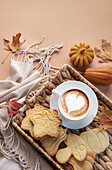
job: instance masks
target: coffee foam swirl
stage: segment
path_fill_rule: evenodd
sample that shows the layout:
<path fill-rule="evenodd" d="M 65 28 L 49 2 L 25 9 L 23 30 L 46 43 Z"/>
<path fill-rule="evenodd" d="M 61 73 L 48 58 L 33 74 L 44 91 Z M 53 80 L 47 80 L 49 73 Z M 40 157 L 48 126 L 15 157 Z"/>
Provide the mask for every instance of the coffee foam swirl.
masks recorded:
<path fill-rule="evenodd" d="M 82 115 L 86 113 L 88 109 L 89 105 L 89 102 L 87 96 L 82 92 L 78 90 L 70 90 L 66 92 L 62 95 L 60 102 L 60 104 L 62 112 L 65 112 L 63 113 L 67 114 L 72 117 L 77 117 Z"/>

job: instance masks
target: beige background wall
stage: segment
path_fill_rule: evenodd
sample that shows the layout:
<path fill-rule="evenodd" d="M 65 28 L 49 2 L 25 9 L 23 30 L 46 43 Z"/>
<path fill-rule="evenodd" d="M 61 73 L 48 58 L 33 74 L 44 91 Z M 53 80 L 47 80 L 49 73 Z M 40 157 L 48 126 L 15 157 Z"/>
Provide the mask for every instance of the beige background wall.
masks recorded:
<path fill-rule="evenodd" d="M 112 42 L 112 0 L 0 0 L 0 79 L 5 79 L 9 73 L 10 55 L 3 65 L 1 64 L 3 59 L 7 56 L 8 52 L 4 50 L 3 38 L 11 40 L 11 36 L 17 34 L 15 33 L 21 32 L 22 34 L 21 40 L 25 39 L 27 40 L 22 48 L 24 49 L 33 43 L 39 41 L 42 35 L 45 35 L 45 39 L 40 47 L 46 47 L 53 44 L 62 44 L 63 42 L 63 47 L 58 54 L 53 54 L 51 61 L 52 65 L 57 66 L 61 66 L 66 63 L 71 64 L 69 60 L 68 54 L 71 46 L 75 43 L 83 41 L 89 43 L 93 47 L 100 47 L 101 43 L 101 39 L 104 38 Z M 112 84 L 111 86 L 105 87 L 97 86 L 101 91 L 111 99 L 112 99 Z M 94 62 L 89 66 L 96 66 L 100 65 L 97 58 L 95 56 Z M 107 64 L 112 65 L 112 62 Z"/>

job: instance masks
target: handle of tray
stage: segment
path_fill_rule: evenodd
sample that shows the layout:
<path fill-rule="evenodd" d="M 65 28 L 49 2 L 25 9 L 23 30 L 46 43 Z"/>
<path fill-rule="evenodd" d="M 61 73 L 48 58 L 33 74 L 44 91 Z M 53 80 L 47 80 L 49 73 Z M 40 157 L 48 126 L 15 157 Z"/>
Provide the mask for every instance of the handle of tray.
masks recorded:
<path fill-rule="evenodd" d="M 25 99 L 27 105 L 29 99 L 28 98 L 29 94 L 32 92 L 35 87 L 36 86 L 42 81 L 47 78 L 51 78 L 49 77 L 51 76 L 47 75 L 43 77 L 40 77 L 30 88 L 27 93 Z"/>

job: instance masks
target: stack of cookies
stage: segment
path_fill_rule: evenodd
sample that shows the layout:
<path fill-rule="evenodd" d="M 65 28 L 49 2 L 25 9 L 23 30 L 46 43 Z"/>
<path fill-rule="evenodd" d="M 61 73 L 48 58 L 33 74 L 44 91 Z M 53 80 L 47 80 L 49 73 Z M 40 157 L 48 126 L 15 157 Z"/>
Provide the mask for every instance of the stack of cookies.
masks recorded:
<path fill-rule="evenodd" d="M 59 163 L 64 164 L 66 163 L 71 164 L 74 170 L 91 170 L 94 163 L 95 157 L 95 155 L 100 153 L 104 151 L 109 145 L 109 138 L 106 131 L 104 130 L 99 131 L 97 128 L 91 129 L 87 126 L 86 131 L 83 132 L 79 135 L 72 133 L 66 129 L 59 125 L 63 124 L 62 123 L 62 120 L 58 117 L 58 113 L 57 110 L 52 110 L 52 111 L 46 108 L 44 108 L 37 104 L 38 105 L 35 105 L 33 109 L 30 109 L 26 111 L 26 116 L 23 120 L 21 126 L 22 129 L 28 131 L 34 139 L 39 140 L 42 146 L 45 150 L 50 156 L 55 156 L 56 159 Z M 63 148 L 61 145 L 63 141 Z"/>
<path fill-rule="evenodd" d="M 60 126 L 62 122 L 62 120 L 58 117 L 58 113 L 57 110 L 52 110 L 52 111 L 46 108 L 41 107 L 40 105 L 36 104 L 33 109 L 30 109 L 26 111 L 26 116 L 23 120 L 21 124 L 21 128 L 24 130 L 29 131 L 32 137 L 37 140 L 40 140 L 41 144 L 49 155 L 52 156 L 54 156 L 56 153 L 61 142 L 63 142 L 67 137 L 67 129 L 65 129 Z"/>
<path fill-rule="evenodd" d="M 52 137 L 57 137 L 59 135 L 60 131 L 59 126 L 61 125 L 62 121 L 58 116 L 58 114 L 57 110 L 52 110 L 52 111 L 46 108 L 44 108 L 37 104 L 38 105 L 35 105 L 33 109 L 30 109 L 26 111 L 26 116 L 23 120 L 21 126 L 22 129 L 30 132 L 31 136 L 34 138 L 38 140 L 42 137 L 48 135 Z"/>
<path fill-rule="evenodd" d="M 98 129 L 97 128 L 91 129 L 88 127 L 85 129 L 87 130 L 78 135 L 72 133 L 68 133 L 67 136 L 67 138 L 65 140 L 66 147 L 58 150 L 56 154 L 56 158 L 58 162 L 64 164 L 67 162 L 72 165 L 74 170 L 91 170 L 94 163 L 95 157 L 95 155 L 100 153 L 104 151 L 109 145 L 109 138 L 106 131 L 105 130 L 101 130 L 101 131 Z"/>

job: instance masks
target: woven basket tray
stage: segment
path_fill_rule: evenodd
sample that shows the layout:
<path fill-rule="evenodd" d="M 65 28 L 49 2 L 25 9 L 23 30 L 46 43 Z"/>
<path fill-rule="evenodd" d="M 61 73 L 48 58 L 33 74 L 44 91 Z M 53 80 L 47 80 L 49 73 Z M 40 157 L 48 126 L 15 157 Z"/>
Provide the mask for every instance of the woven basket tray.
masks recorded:
<path fill-rule="evenodd" d="M 33 96 L 29 98 L 27 96 L 26 101 L 26 103 L 21 110 L 21 112 L 13 117 L 12 122 L 13 125 L 26 139 L 39 151 L 50 161 L 51 161 L 54 166 L 54 169 L 72 169 L 68 163 L 62 166 L 57 162 L 56 161 L 54 157 L 50 157 L 46 152 L 40 145 L 39 141 L 34 140 L 30 135 L 30 134 L 22 130 L 20 126 L 22 121 L 25 116 L 25 112 L 28 108 L 32 108 L 36 103 L 38 103 L 43 106 L 49 108 L 50 98 L 51 92 L 52 94 L 52 89 L 56 88 L 58 85 L 66 81 L 71 80 L 75 80 L 80 81 L 86 84 L 91 87 L 97 96 L 99 104 L 98 112 L 101 112 L 102 109 L 107 108 L 111 110 L 112 108 L 112 101 L 110 100 L 94 86 L 82 76 L 74 69 L 70 66 L 66 64 L 59 70 L 58 72 L 51 77 L 49 77 L 49 80 L 45 83 L 43 83 L 43 85 L 40 90 L 37 91 Z M 108 169 L 107 166 L 107 162 L 108 162 L 112 163 L 112 130 L 108 129 L 107 132 L 109 136 L 110 144 L 108 148 L 102 153 L 96 156 L 95 162 L 93 166 L 93 169 L 101 170 Z M 97 127 L 99 126 L 97 122 L 93 121 L 89 126 L 91 128 Z M 80 130 L 71 130 L 72 133 L 80 134 L 80 132 L 84 131 L 84 128 Z"/>

